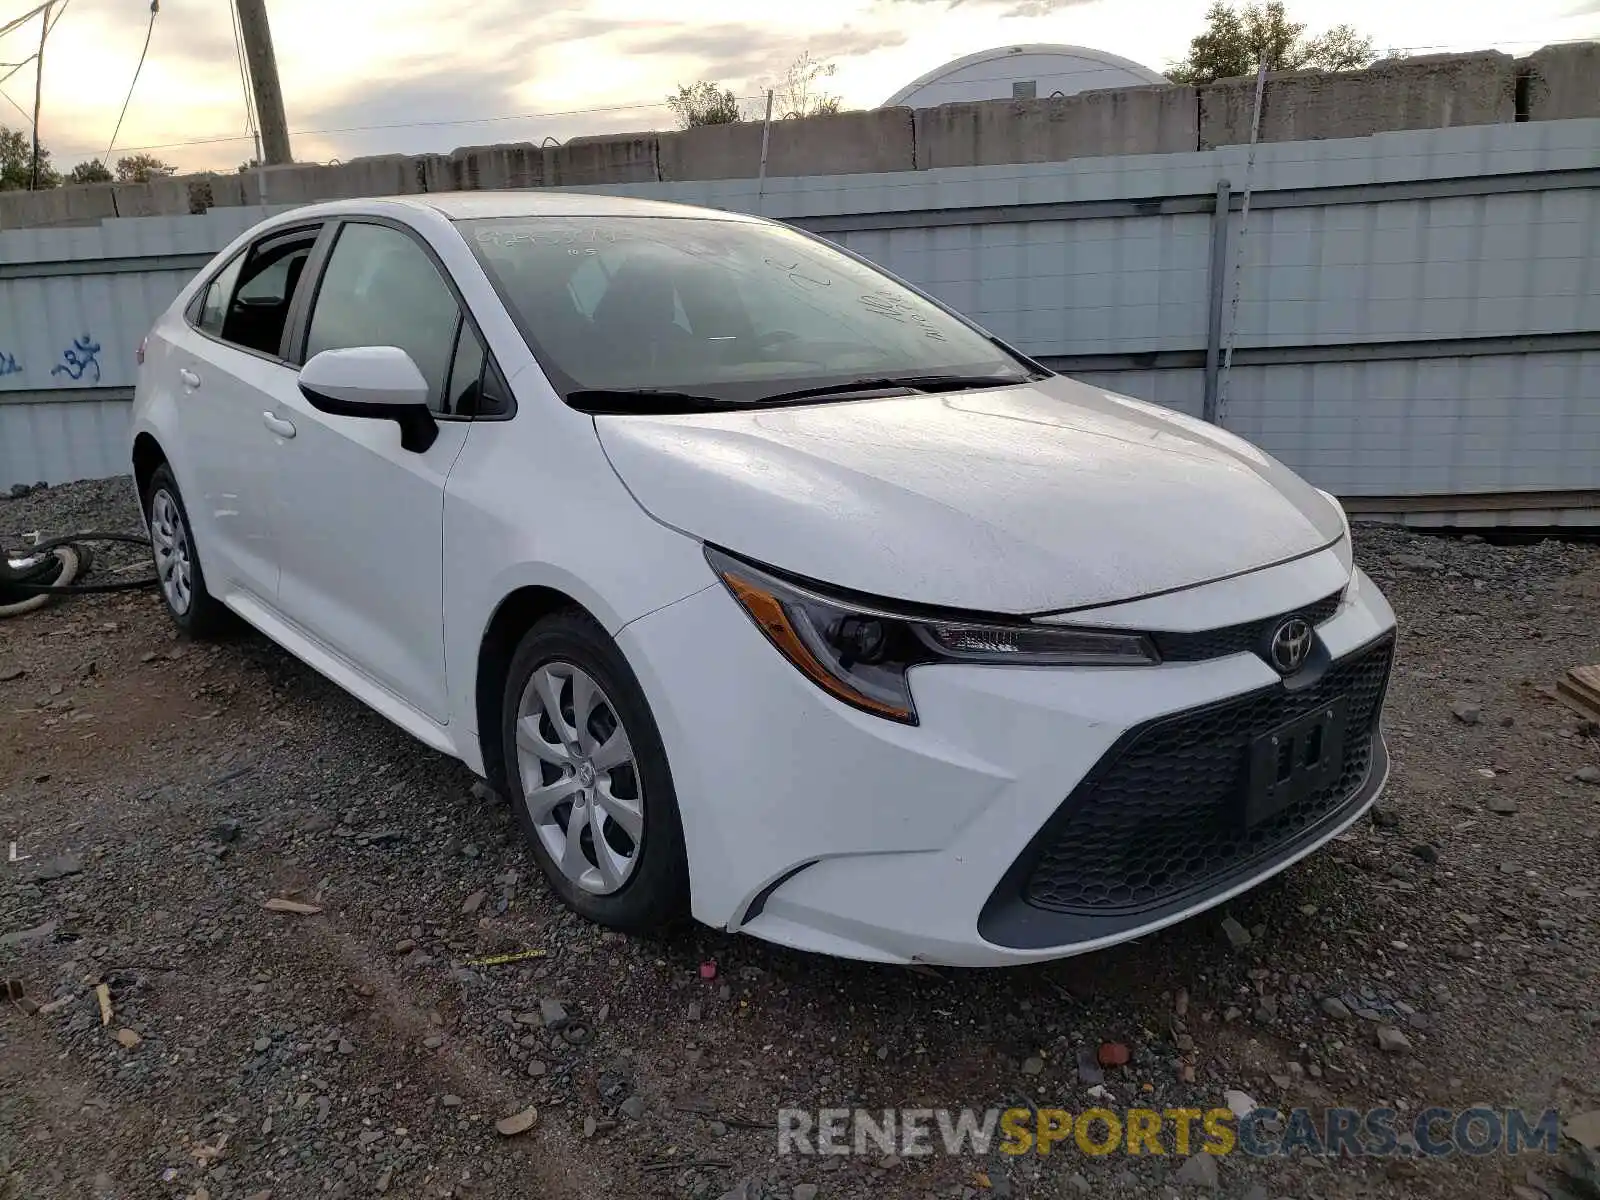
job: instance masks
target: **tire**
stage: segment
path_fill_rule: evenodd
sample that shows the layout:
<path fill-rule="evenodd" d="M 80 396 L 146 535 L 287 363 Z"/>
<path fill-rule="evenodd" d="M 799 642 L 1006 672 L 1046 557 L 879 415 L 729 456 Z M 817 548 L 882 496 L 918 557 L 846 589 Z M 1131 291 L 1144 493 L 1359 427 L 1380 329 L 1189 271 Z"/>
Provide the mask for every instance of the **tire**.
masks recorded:
<path fill-rule="evenodd" d="M 231 625 L 229 611 L 209 593 L 186 508 L 170 468 L 164 463 L 154 471 L 145 493 L 144 506 L 151 533 L 153 558 L 163 600 L 172 619 L 185 634 L 200 639 L 214 637 L 226 631 Z"/>
<path fill-rule="evenodd" d="M 659 929 L 684 915 L 688 908 L 688 873 L 681 820 L 667 757 L 643 691 L 614 641 L 587 614 L 567 610 L 542 619 L 523 637 L 512 658 L 504 694 L 500 734 L 507 793 L 539 866 L 562 901 L 576 913 L 599 924 L 634 933 Z M 549 715 L 552 694 L 563 725 L 558 730 Z M 580 702 L 589 709 L 581 734 L 576 721 Z M 576 843 L 570 836 L 574 814 L 579 814 Z M 627 749 L 626 761 L 612 765 Z"/>

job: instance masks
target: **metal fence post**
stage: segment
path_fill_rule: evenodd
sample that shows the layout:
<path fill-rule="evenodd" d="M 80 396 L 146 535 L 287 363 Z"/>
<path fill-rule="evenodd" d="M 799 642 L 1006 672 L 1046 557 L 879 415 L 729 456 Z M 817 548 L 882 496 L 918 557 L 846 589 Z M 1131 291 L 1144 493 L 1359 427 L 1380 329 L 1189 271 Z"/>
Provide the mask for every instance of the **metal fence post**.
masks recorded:
<path fill-rule="evenodd" d="M 1227 296 L 1227 258 L 1230 218 L 1231 184 L 1225 179 L 1218 182 L 1211 231 L 1211 251 L 1209 276 L 1208 324 L 1202 417 L 1208 422 L 1216 422 L 1219 377 L 1222 349 L 1223 314 Z"/>

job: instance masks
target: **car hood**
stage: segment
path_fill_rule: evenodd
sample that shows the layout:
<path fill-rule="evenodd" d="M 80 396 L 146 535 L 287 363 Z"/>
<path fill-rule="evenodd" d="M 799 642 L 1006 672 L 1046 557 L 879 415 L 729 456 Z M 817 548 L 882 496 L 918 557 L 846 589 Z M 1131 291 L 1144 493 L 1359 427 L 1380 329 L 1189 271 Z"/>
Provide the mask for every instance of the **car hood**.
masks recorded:
<path fill-rule="evenodd" d="M 1058 376 L 1016 387 L 690 415 L 606 415 L 595 418 L 599 438 L 622 481 L 648 513 L 672 527 L 780 570 L 877 597 L 994 613 L 1028 613 L 1096 606 L 1209 582 L 1307 554 L 1340 539 L 1344 526 L 1337 505 L 1268 456 L 1237 437 L 1187 417 Z"/>

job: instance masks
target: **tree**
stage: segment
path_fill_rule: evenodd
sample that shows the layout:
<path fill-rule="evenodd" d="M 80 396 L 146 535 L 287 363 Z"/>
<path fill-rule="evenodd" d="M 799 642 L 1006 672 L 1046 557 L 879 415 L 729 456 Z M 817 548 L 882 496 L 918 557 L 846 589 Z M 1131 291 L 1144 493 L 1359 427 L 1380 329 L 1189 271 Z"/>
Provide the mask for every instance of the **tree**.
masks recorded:
<path fill-rule="evenodd" d="M 1270 72 L 1309 69 L 1326 71 L 1355 69 L 1369 65 L 1376 57 L 1373 40 L 1344 23 L 1308 40 L 1305 36 L 1306 25 L 1288 20 L 1282 0 L 1248 4 L 1240 11 L 1224 0 L 1216 0 L 1207 13 L 1205 30 L 1192 39 L 1188 57 L 1168 68 L 1167 75 L 1179 83 L 1207 83 L 1218 79 L 1254 75 L 1264 61 Z"/>
<path fill-rule="evenodd" d="M 140 153 L 134 155 L 121 157 L 116 164 L 116 181 L 122 183 L 145 183 L 157 178 L 169 177 L 177 173 L 177 167 L 148 154 Z"/>
<path fill-rule="evenodd" d="M 774 90 L 774 113 L 784 118 L 834 114 L 840 110 L 840 97 L 821 91 L 817 86 L 819 80 L 833 76 L 837 70 L 835 64 L 816 61 L 807 49 L 789 67 L 782 82 Z"/>
<path fill-rule="evenodd" d="M 0 190 L 28 190 L 32 180 L 32 142 L 29 134 L 0 125 Z M 49 151 L 41 145 L 39 154 L 40 164 L 38 184 L 40 189 L 57 187 L 61 177 L 49 163 Z"/>
<path fill-rule="evenodd" d="M 67 176 L 65 182 L 73 184 L 107 183 L 113 181 L 113 175 L 98 157 L 74 166 Z"/>
<path fill-rule="evenodd" d="M 738 102 L 732 91 L 709 81 L 702 81 L 691 85 L 680 85 L 676 95 L 668 97 L 668 105 L 673 109 L 684 128 L 711 125 L 735 123 L 741 120 Z"/>

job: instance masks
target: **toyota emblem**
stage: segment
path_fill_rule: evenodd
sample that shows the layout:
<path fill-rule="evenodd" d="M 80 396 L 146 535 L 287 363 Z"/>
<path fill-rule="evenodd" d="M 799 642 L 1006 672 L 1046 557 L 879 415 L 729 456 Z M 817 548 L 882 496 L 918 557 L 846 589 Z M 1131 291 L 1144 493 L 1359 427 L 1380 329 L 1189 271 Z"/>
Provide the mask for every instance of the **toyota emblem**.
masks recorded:
<path fill-rule="evenodd" d="M 1309 622 L 1300 617 L 1291 617 L 1276 627 L 1269 641 L 1269 658 L 1272 666 L 1282 675 L 1292 675 L 1303 666 L 1310 652 L 1313 639 L 1313 630 Z"/>

